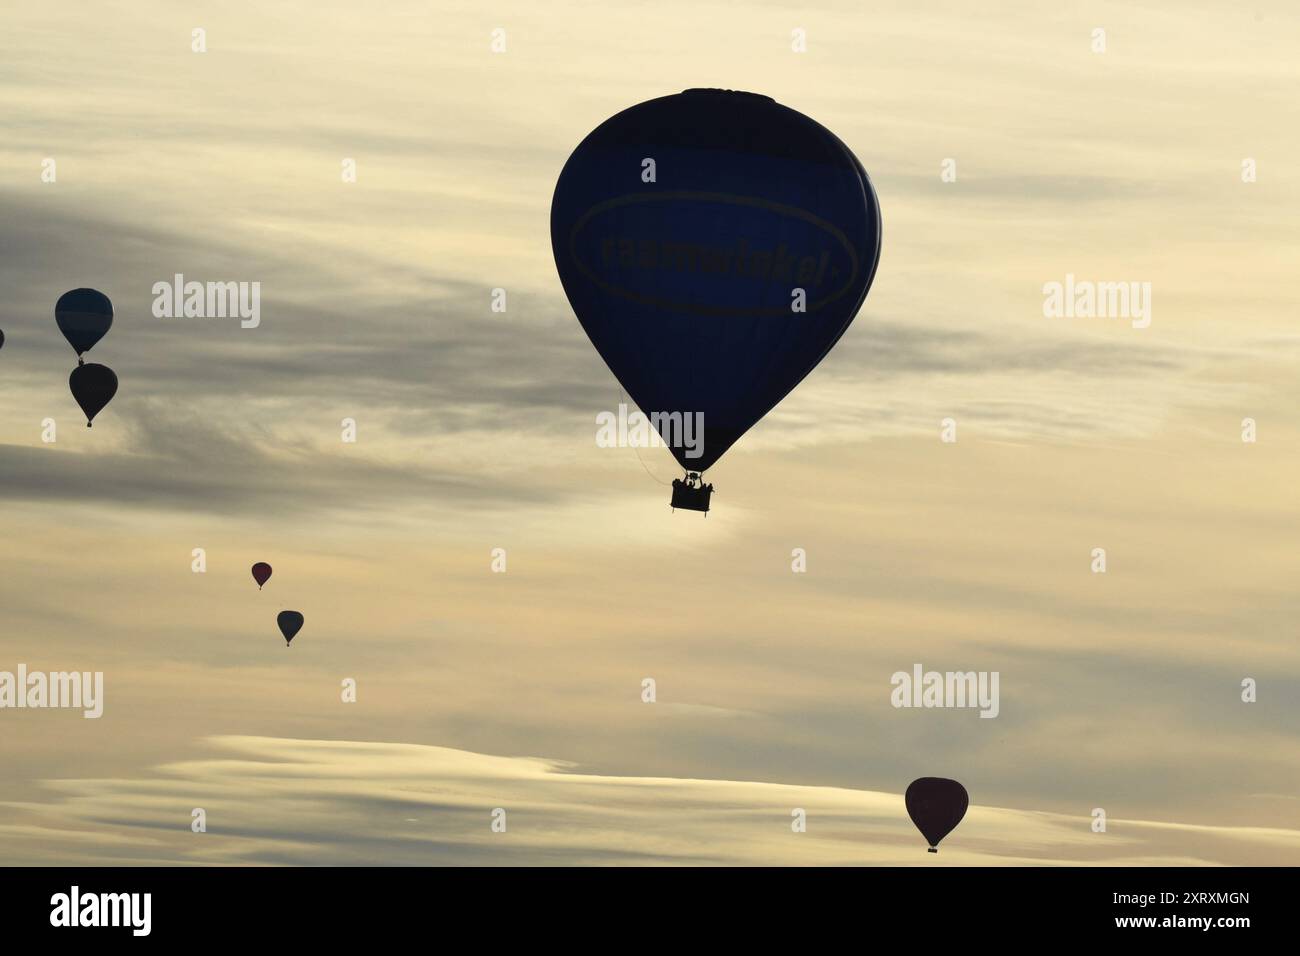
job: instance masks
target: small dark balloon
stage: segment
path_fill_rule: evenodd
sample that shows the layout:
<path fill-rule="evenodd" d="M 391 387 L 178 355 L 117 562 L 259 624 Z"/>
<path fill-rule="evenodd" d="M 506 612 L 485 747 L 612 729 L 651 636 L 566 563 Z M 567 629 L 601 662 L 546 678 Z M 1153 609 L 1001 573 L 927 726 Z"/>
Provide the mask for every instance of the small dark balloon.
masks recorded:
<path fill-rule="evenodd" d="M 3 330 L 0 330 L 0 348 L 2 348 L 5 340 Z"/>
<path fill-rule="evenodd" d="M 251 567 L 252 576 L 258 585 L 260 590 L 272 574 L 272 568 L 267 562 L 257 562 Z"/>
<path fill-rule="evenodd" d="M 287 610 L 279 613 L 277 620 L 278 625 L 286 641 L 286 647 L 301 629 L 304 623 L 304 617 L 300 612 Z"/>
<path fill-rule="evenodd" d="M 73 396 L 87 417 L 87 425 L 91 428 L 91 421 L 113 398 L 118 388 L 118 381 L 114 372 L 108 367 L 92 363 L 77 366 L 71 373 L 69 383 Z"/>
<path fill-rule="evenodd" d="M 56 321 L 62 333 L 79 356 L 93 347 L 110 330 L 113 319 L 113 310 L 110 300 L 104 294 L 92 289 L 83 288 L 70 291 L 61 296 L 55 307 Z"/>
<path fill-rule="evenodd" d="M 937 844 L 961 822 L 968 807 L 969 799 L 965 787 L 956 781 L 943 778 L 925 777 L 913 781 L 907 789 L 905 796 L 906 808 L 913 822 L 930 844 L 929 852 L 937 852 Z"/>

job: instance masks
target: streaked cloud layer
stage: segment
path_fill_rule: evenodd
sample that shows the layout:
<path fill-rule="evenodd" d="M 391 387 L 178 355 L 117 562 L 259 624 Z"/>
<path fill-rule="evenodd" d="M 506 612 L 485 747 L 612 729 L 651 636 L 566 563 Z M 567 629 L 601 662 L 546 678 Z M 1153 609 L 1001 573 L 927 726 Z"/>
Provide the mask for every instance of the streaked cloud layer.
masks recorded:
<path fill-rule="evenodd" d="M 560 761 L 530 757 L 499 757 L 431 746 L 230 736 L 211 741 L 219 754 L 167 765 L 133 779 L 83 779 L 52 782 L 53 801 L 12 808 L 21 822 L 0 827 L 13 862 L 83 862 L 139 865 L 164 859 L 197 864 L 350 865 L 613 864 L 770 865 L 1047 865 L 1073 863 L 1104 865 L 1165 865 L 1293 863 L 1300 852 L 1300 830 L 1202 826 L 1113 819 L 1105 833 L 1092 833 L 1087 812 L 1072 816 L 973 805 L 957 830 L 933 857 L 907 818 L 901 794 L 765 782 L 596 775 Z M 193 808 L 205 810 L 207 833 L 195 834 L 189 828 Z M 791 825 L 795 808 L 806 811 L 807 831 L 795 834 Z M 505 810 L 506 832 L 491 831 L 496 809 Z"/>

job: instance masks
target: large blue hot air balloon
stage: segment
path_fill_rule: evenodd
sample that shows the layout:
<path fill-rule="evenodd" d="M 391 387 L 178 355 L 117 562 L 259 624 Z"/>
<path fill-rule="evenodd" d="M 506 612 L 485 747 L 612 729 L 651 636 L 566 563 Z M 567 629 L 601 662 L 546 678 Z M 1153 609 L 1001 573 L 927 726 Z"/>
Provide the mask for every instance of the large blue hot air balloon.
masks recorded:
<path fill-rule="evenodd" d="M 635 105 L 604 122 L 577 146 L 558 179 L 551 210 L 552 246 L 560 278 L 575 313 L 596 348 L 634 402 L 653 421 L 688 477 L 674 483 L 674 506 L 707 511 L 710 486 L 695 480 L 813 369 L 844 332 L 864 301 L 877 267 L 881 243 L 880 213 L 874 190 L 862 165 L 835 135 L 811 119 L 762 95 L 721 90 L 696 89 Z M 686 418 L 703 425 L 703 446 L 684 442 Z"/>

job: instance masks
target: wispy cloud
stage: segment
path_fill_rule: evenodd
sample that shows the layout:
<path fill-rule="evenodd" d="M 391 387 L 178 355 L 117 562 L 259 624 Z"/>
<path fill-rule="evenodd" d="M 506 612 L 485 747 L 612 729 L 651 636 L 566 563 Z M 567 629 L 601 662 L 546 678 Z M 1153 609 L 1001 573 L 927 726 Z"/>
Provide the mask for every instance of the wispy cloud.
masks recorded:
<path fill-rule="evenodd" d="M 1300 830 L 1187 825 L 1168 822 L 1112 819 L 1105 834 L 1092 832 L 1087 807 L 1074 817 L 980 805 L 978 795 L 960 827 L 930 856 L 906 814 L 902 796 L 890 793 L 748 781 L 595 775 L 556 759 L 493 756 L 439 747 L 369 742 L 227 737 L 210 741 L 223 755 L 173 763 L 129 779 L 50 781 L 51 802 L 13 807 L 35 822 L 3 827 L 6 862 L 145 863 L 164 856 L 190 863 L 225 864 L 656 864 L 761 865 L 774 863 L 919 865 L 1280 863 L 1300 860 Z M 207 833 L 190 833 L 192 809 L 205 810 Z M 807 812 L 807 832 L 794 833 L 791 825 L 796 808 Z M 492 832 L 492 813 L 505 810 L 506 832 Z"/>

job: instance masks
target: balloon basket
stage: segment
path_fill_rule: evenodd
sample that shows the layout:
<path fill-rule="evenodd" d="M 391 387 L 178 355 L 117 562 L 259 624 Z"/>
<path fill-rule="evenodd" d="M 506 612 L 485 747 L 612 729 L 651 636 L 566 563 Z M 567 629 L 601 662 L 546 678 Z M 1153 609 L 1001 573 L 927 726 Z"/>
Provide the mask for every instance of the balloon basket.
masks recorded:
<path fill-rule="evenodd" d="M 671 506 L 674 511 L 678 509 L 708 513 L 710 506 L 710 501 L 714 486 L 698 481 L 698 476 L 686 479 L 675 479 L 672 484 L 672 493 Z"/>
<path fill-rule="evenodd" d="M 937 853 L 937 848 L 933 847 L 929 847 L 927 852 L 932 853 Z"/>

